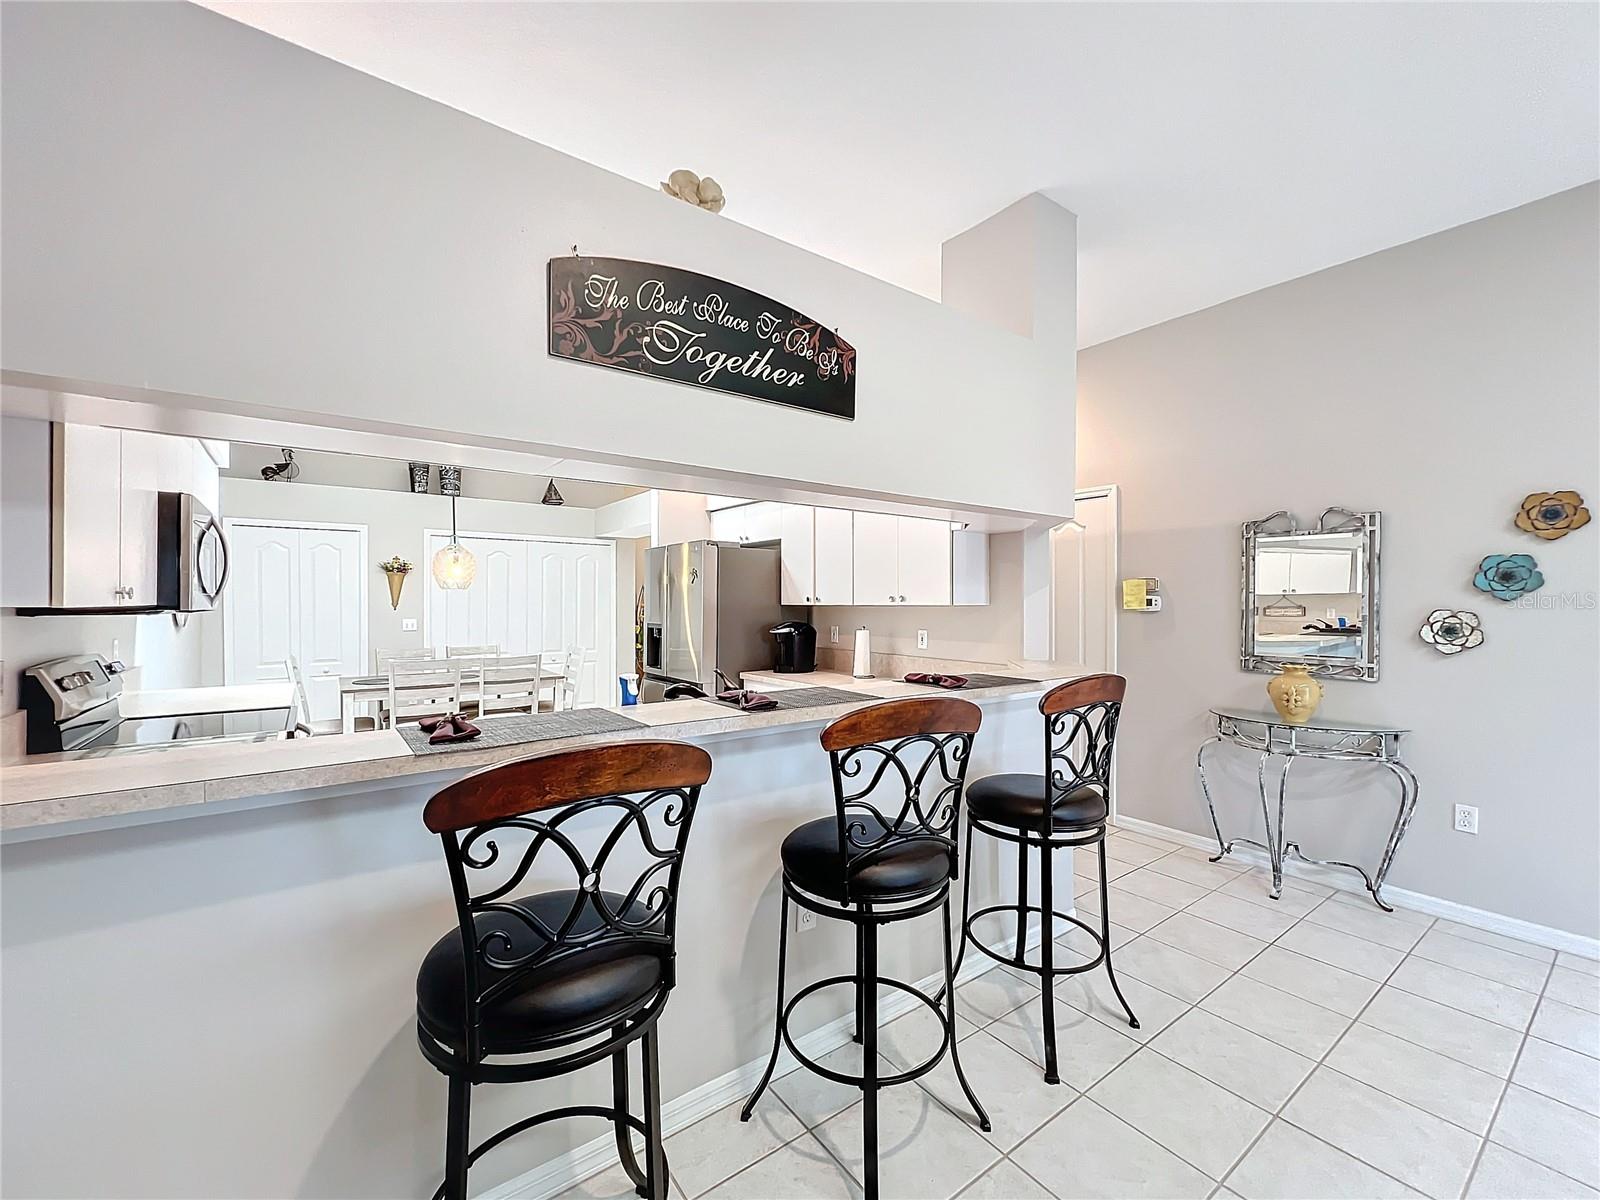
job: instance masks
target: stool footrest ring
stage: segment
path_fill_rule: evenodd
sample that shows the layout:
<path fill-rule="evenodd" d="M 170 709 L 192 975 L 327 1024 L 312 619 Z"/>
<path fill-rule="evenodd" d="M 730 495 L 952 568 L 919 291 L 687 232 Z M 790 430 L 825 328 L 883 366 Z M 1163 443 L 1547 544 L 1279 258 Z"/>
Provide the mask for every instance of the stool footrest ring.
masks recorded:
<path fill-rule="evenodd" d="M 1043 925 L 1043 908 L 1038 905 L 999 904 L 986 907 L 971 914 L 963 925 L 963 935 L 969 943 L 981 952 L 1003 965 L 1043 976 L 1045 972 L 1041 963 L 1031 963 L 1024 960 L 1025 940 L 1022 927 L 1018 931 L 1017 948 L 1012 955 L 1005 955 L 986 944 L 973 931 L 972 925 L 981 918 L 996 913 L 1015 913 L 1039 914 Z M 1052 910 L 1051 916 L 1069 923 L 1085 932 L 1096 943 L 1098 954 L 1090 961 L 1069 967 L 1052 967 L 1050 976 L 1071 975 L 1089 971 L 1102 964 L 1106 959 L 1108 949 L 1099 931 L 1077 917 L 1059 910 Z"/>
<path fill-rule="evenodd" d="M 812 1058 L 798 1048 L 789 1030 L 789 1016 L 801 1000 L 823 988 L 844 984 L 855 985 L 858 981 L 854 975 L 835 975 L 813 982 L 796 993 L 786 1004 L 779 1023 L 779 1032 L 790 1053 L 803 1067 L 827 1079 L 845 1085 L 860 1088 L 865 1085 L 865 1077 L 835 1071 Z M 877 1086 L 884 1087 L 912 1081 L 933 1070 L 943 1059 L 952 1042 L 952 1031 L 944 1011 L 933 997 L 902 981 L 880 976 L 877 984 L 907 993 L 928 1007 L 939 1019 L 943 1036 L 940 1044 L 930 1057 L 922 1063 L 897 1073 L 879 1076 L 874 1080 Z"/>
<path fill-rule="evenodd" d="M 507 1126 L 484 1141 L 468 1153 L 467 1164 L 469 1168 L 485 1153 L 517 1134 L 547 1122 L 570 1117 L 598 1117 L 613 1122 L 621 1121 L 642 1135 L 649 1137 L 643 1120 L 627 1112 L 604 1106 L 581 1105 L 566 1107 L 538 1114 Z M 432 1195 L 432 1200 L 443 1200 L 446 1184 L 442 1182 Z"/>

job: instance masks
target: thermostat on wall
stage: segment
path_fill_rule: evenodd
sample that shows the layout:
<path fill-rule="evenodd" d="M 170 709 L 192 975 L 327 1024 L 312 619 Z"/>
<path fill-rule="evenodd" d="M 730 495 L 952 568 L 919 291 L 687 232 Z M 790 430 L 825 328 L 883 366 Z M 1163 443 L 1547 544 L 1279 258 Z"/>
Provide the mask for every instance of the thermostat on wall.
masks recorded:
<path fill-rule="evenodd" d="M 1162 607 L 1162 598 L 1160 592 L 1160 581 L 1156 578 L 1147 577 L 1124 579 L 1122 583 L 1122 606 L 1125 611 L 1160 611 Z"/>

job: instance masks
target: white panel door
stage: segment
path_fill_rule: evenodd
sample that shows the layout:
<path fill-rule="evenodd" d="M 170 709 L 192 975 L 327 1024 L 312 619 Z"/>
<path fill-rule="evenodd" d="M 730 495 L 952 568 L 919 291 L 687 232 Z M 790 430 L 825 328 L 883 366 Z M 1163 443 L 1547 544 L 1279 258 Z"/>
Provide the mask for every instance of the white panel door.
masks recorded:
<path fill-rule="evenodd" d="M 1078 665 L 1090 671 L 1115 671 L 1115 625 L 1118 597 L 1116 546 L 1116 500 L 1113 494 L 1097 493 L 1075 498 L 1074 518 L 1051 531 L 1054 607 L 1053 657 L 1060 662 Z"/>
<path fill-rule="evenodd" d="M 427 644 L 440 656 L 452 645 L 495 645 L 504 653 L 520 655 L 530 652 L 530 630 L 534 622 L 530 614 L 527 569 L 528 542 L 514 538 L 462 537 L 460 542 L 475 556 L 476 572 L 473 584 L 465 590 L 442 589 L 431 579 L 431 557 L 449 543 L 448 535 L 437 533 L 429 536 L 426 559 L 429 565 Z"/>
<path fill-rule="evenodd" d="M 299 529 L 227 524 L 231 554 L 231 577 L 224 593 L 225 678 L 229 684 L 282 680 L 284 660 L 297 653 L 300 593 Z"/>
<path fill-rule="evenodd" d="M 854 515 L 853 559 L 854 603 L 858 605 L 886 605 L 896 603 L 899 592 L 898 553 L 898 518 L 890 515 L 857 511 Z"/>
<path fill-rule="evenodd" d="M 358 674 L 365 670 L 364 638 L 366 610 L 362 588 L 364 569 L 361 532 L 351 529 L 334 530 L 310 528 L 299 530 L 299 625 L 296 657 L 305 681 L 312 720 L 332 720 L 340 716 L 338 676 Z"/>
<path fill-rule="evenodd" d="M 815 512 L 814 533 L 814 594 L 816 603 L 849 605 L 856 603 L 853 569 L 853 514 L 847 510 L 816 508 Z"/>
<path fill-rule="evenodd" d="M 366 669 L 365 537 L 363 529 L 332 529 L 225 522 L 231 549 L 231 579 L 224 593 L 223 620 L 225 679 L 229 684 L 283 680 L 285 660 L 293 656 L 302 668 L 312 720 L 330 720 L 340 716 L 337 676 L 359 674 Z"/>
<path fill-rule="evenodd" d="M 781 603 L 785 605 L 815 604 L 814 552 L 815 546 L 813 509 L 809 506 L 784 504 L 782 508 L 780 536 L 780 557 Z"/>
<path fill-rule="evenodd" d="M 898 579 L 897 602 L 912 605 L 950 605 L 952 601 L 951 529 L 948 522 L 919 518 L 899 517 L 897 530 L 898 546 Z"/>

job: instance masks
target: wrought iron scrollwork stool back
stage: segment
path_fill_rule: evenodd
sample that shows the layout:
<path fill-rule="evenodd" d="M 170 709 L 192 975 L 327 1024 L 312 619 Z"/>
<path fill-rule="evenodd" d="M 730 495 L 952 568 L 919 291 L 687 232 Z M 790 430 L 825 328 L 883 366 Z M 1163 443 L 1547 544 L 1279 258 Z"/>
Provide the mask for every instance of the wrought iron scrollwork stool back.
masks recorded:
<path fill-rule="evenodd" d="M 876 704 L 841 717 L 823 730 L 821 741 L 830 758 L 835 814 L 799 826 L 785 839 L 781 852 L 783 870 L 775 1031 L 771 1057 L 740 1118 L 747 1121 L 771 1078 L 782 1045 L 808 1070 L 862 1091 L 865 1193 L 868 1200 L 878 1196 L 878 1093 L 881 1088 L 911 1081 L 934 1069 L 949 1052 L 959 1081 L 984 1131 L 991 1128 L 989 1118 L 965 1077 L 955 1042 L 954 967 L 950 920 L 950 882 L 959 876 L 957 832 L 966 768 L 982 715 L 976 705 L 955 698 L 915 698 Z M 851 985 L 855 992 L 856 1041 L 863 1045 L 863 1073 L 851 1075 L 832 1070 L 800 1051 L 789 1029 L 790 1014 L 802 1000 L 825 987 Z M 823 978 L 784 998 L 790 903 L 829 918 L 850 921 L 856 934 L 856 973 Z M 941 913 L 946 1004 L 904 982 L 878 974 L 879 928 L 937 910 Z M 928 1007 L 940 1021 L 941 1043 L 925 1062 L 891 1075 L 879 1073 L 876 994 L 880 986 L 907 993 Z"/>
<path fill-rule="evenodd" d="M 669 1186 L 661 1133 L 657 1024 L 675 982 L 675 921 L 683 856 L 701 786 L 710 778 L 711 757 L 699 747 L 669 742 L 626 742 L 535 756 L 487 768 L 449 785 L 431 798 L 424 811 L 425 826 L 441 836 L 459 923 L 424 958 L 417 980 L 417 1034 L 423 1056 L 450 1079 L 444 1180 L 434 1199 L 465 1200 L 469 1167 L 488 1151 L 519 1132 L 560 1118 L 599 1117 L 613 1124 L 620 1161 L 642 1197 L 664 1200 Z M 614 1103 L 563 1107 L 517 1121 L 471 1149 L 469 1135 L 470 1090 L 477 1084 L 531 1081 L 562 1075 L 610 1059 Z M 629 1111 L 627 1049 L 637 1041 L 642 1047 L 643 1116 Z M 540 877 L 558 876 L 568 886 L 512 897 L 537 870 Z M 630 1135 L 636 1131 L 644 1138 L 646 1165 L 637 1162 Z"/>
<path fill-rule="evenodd" d="M 974 831 L 1018 845 L 1016 903 L 992 905 L 970 913 L 970 871 L 963 893 L 960 963 L 968 943 L 997 961 L 1041 976 L 1045 1082 L 1059 1083 L 1053 998 L 1055 978 L 1093 970 L 1103 963 L 1114 992 L 1133 1029 L 1140 1025 L 1120 988 L 1112 968 L 1105 845 L 1109 806 L 1112 755 L 1126 682 L 1120 675 L 1100 674 L 1061 684 L 1042 697 L 1038 707 L 1044 719 L 1044 775 L 1000 774 L 976 780 L 968 790 L 967 858 L 970 865 Z M 1098 846 L 1100 917 L 1098 930 L 1077 917 L 1055 910 L 1052 856 L 1056 850 Z M 1098 947 L 1093 960 L 1065 967 L 1055 965 L 1054 921 L 1063 920 L 1087 934 Z M 1015 912 L 1018 929 L 1013 951 L 1007 955 L 982 942 L 973 931 L 973 925 L 986 915 Z M 1039 850 L 1039 904 L 1028 903 L 1029 847 Z M 1039 915 L 1041 934 L 1038 962 L 1027 961 L 1027 923 L 1033 914 Z"/>

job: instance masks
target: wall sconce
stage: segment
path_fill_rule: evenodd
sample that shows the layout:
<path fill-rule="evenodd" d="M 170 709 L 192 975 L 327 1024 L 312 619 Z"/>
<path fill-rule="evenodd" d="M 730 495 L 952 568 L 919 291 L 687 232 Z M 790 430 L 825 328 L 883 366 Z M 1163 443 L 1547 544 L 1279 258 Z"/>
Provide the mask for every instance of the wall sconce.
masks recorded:
<path fill-rule="evenodd" d="M 413 570 L 413 564 L 397 555 L 390 559 L 379 564 L 381 569 L 385 572 L 391 598 L 391 608 L 397 611 L 404 583 L 409 572 Z"/>

